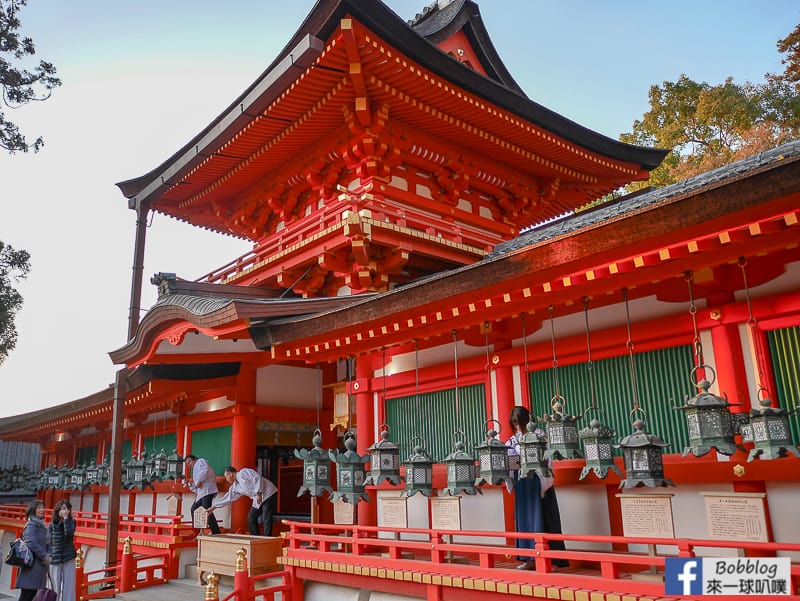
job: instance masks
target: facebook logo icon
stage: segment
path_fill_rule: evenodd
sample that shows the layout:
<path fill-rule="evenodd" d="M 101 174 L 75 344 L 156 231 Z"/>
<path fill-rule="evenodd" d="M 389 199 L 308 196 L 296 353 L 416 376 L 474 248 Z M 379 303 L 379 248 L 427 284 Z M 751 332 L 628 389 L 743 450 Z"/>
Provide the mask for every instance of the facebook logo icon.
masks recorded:
<path fill-rule="evenodd" d="M 701 595 L 703 592 L 702 558 L 665 558 L 665 593 L 668 595 Z"/>

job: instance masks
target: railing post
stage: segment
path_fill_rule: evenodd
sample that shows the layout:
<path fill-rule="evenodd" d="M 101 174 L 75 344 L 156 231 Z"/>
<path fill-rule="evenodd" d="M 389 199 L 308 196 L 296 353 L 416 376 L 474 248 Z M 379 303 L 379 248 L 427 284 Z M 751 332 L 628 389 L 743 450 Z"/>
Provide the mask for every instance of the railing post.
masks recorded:
<path fill-rule="evenodd" d="M 218 586 L 217 582 L 218 578 L 214 572 L 212 572 L 206 577 L 207 583 L 205 588 L 205 592 L 204 601 L 219 601 L 219 597 Z"/>
<path fill-rule="evenodd" d="M 129 536 L 124 539 L 124 545 L 121 563 L 120 586 L 120 592 L 128 592 L 134 588 L 135 578 L 135 563 L 131 544 L 132 540 L 130 536 Z"/>
<path fill-rule="evenodd" d="M 85 578 L 83 564 L 83 553 L 81 548 L 76 549 L 75 568 L 75 587 L 76 599 L 85 599 L 87 592 L 87 585 Z"/>
<path fill-rule="evenodd" d="M 250 585 L 247 564 L 247 551 L 243 548 L 238 548 L 236 554 L 234 580 L 234 589 L 237 601 L 250 601 Z"/>

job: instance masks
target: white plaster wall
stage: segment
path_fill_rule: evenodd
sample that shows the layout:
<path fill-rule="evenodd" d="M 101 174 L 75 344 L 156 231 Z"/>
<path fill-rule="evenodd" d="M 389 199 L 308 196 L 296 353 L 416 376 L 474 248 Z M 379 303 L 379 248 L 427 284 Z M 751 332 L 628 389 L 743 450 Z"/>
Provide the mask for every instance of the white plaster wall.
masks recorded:
<path fill-rule="evenodd" d="M 316 368 L 304 368 L 280 365 L 271 365 L 264 367 L 258 368 L 256 372 L 256 402 L 261 405 L 288 407 L 296 407 L 314 409 L 319 395 L 319 377 Z"/>
<path fill-rule="evenodd" d="M 0 587 L 6 589 L 10 589 L 11 579 L 13 568 L 0 561 Z M 15 532 L 10 530 L 8 531 L 2 530 L 4 531 L 0 531 L 0 542 L 3 558 L 8 550 L 10 544 L 16 537 Z"/>
<path fill-rule="evenodd" d="M 154 494 L 150 493 L 140 493 L 133 496 L 135 505 L 130 512 L 132 513 L 143 515 L 152 515 Z"/>
<path fill-rule="evenodd" d="M 608 505 L 605 484 L 592 484 L 579 486 L 559 486 L 556 491 L 562 525 L 562 531 L 566 534 L 579 534 L 610 535 L 610 523 L 608 515 Z M 567 543 L 567 548 L 574 548 L 600 550 L 610 550 L 611 546 L 607 544 L 583 542 L 575 543 Z"/>
<path fill-rule="evenodd" d="M 369 597 L 369 591 L 361 591 L 356 589 L 337 586 L 324 583 L 306 582 L 304 592 L 304 601 L 368 601 Z"/>
<path fill-rule="evenodd" d="M 776 542 L 800 543 L 800 520 L 798 520 L 798 501 L 800 497 L 800 484 L 788 482 L 774 482 L 767 485 L 767 498 L 774 538 Z M 780 555 L 791 557 L 793 562 L 800 562 L 800 553 L 785 553 Z"/>

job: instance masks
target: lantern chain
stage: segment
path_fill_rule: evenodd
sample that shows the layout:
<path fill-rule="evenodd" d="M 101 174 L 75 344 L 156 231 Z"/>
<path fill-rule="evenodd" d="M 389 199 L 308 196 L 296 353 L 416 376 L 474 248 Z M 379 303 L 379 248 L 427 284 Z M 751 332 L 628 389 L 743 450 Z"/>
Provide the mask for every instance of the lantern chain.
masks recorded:
<path fill-rule="evenodd" d="M 692 319 L 693 329 L 693 343 L 695 355 L 697 359 L 697 366 L 701 367 L 705 366 L 702 344 L 698 329 L 696 316 L 697 310 L 693 294 L 693 275 L 691 271 L 686 271 L 685 276 L 688 285 L 690 304 L 689 311 Z"/>
<path fill-rule="evenodd" d="M 454 373 L 455 395 L 456 422 L 460 429 L 460 419 L 459 396 L 458 369 L 457 334 L 455 328 L 452 332 L 454 353 Z"/>
<path fill-rule="evenodd" d="M 561 398 L 559 387 L 558 370 L 558 362 L 556 352 L 556 344 L 554 328 L 554 306 L 550 305 L 548 309 L 549 310 L 551 330 L 551 339 L 553 355 L 553 359 L 552 363 L 553 369 L 553 377 L 555 394 L 554 398 Z"/>
<path fill-rule="evenodd" d="M 348 384 L 348 430 L 352 429 L 351 419 L 352 419 L 351 413 L 352 411 L 352 395 L 353 365 L 355 358 L 351 356 L 347 358 Z"/>
<path fill-rule="evenodd" d="M 590 391 L 591 404 L 590 409 L 597 409 L 596 400 L 596 394 L 594 374 L 594 369 L 591 351 L 590 329 L 589 324 L 588 311 L 589 297 L 585 295 L 582 299 L 584 311 L 587 346 L 587 370 L 589 375 Z"/>
<path fill-rule="evenodd" d="M 321 368 L 318 362 L 316 368 L 316 384 L 317 382 L 316 391 L 316 429 L 320 431 L 320 416 L 321 394 L 322 387 L 321 386 Z"/>
<path fill-rule="evenodd" d="M 747 260 L 743 257 L 739 257 L 738 264 L 742 272 L 746 302 L 748 311 L 748 319 L 747 323 L 749 330 L 756 357 L 758 382 L 757 382 L 759 398 L 769 398 L 768 390 L 765 385 L 762 350 L 760 337 L 758 334 L 757 321 L 753 314 L 750 294 L 746 270 Z"/>
<path fill-rule="evenodd" d="M 634 346 L 631 334 L 631 323 L 628 298 L 628 292 L 626 288 L 622 288 L 622 292 L 626 310 L 627 340 L 626 345 L 629 355 L 629 360 L 631 375 L 631 379 L 633 402 L 633 412 L 637 412 L 641 410 L 638 397 L 638 388 L 634 356 Z"/>
<path fill-rule="evenodd" d="M 420 417 L 419 412 L 419 354 L 418 341 L 416 338 L 412 341 L 414 342 L 415 358 L 415 419 L 416 425 L 419 425 L 419 421 Z M 416 436 L 421 437 L 420 432 Z"/>
<path fill-rule="evenodd" d="M 524 369 L 526 375 L 529 370 L 528 358 L 527 345 L 526 320 L 526 313 L 521 313 L 522 329 L 523 354 L 524 360 Z"/>

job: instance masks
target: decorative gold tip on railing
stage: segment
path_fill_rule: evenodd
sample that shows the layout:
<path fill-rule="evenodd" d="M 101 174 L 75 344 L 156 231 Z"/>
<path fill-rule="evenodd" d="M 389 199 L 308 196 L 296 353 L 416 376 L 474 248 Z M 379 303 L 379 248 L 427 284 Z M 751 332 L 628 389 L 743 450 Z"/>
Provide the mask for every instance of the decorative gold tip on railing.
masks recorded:
<path fill-rule="evenodd" d="M 239 572 L 247 570 L 247 565 L 246 560 L 247 552 L 245 548 L 241 547 L 236 551 L 235 571 Z"/>
<path fill-rule="evenodd" d="M 205 590 L 205 601 L 218 601 L 219 598 L 218 593 L 218 578 L 214 572 L 210 572 L 206 578 L 207 584 Z"/>
<path fill-rule="evenodd" d="M 123 555 L 124 554 L 131 554 L 132 552 L 132 538 L 129 536 L 124 539 Z"/>

